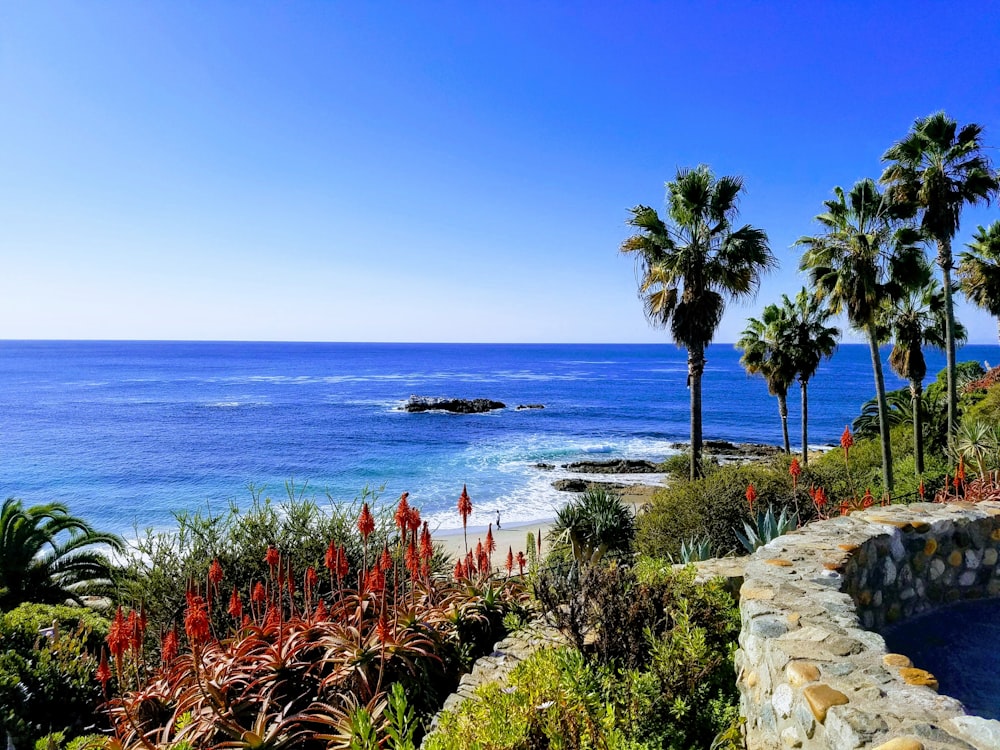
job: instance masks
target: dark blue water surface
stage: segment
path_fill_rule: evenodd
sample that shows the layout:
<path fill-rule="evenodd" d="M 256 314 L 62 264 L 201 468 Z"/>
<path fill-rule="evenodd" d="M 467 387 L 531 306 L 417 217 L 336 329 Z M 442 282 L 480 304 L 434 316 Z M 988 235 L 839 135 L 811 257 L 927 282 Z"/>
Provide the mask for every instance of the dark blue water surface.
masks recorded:
<path fill-rule="evenodd" d="M 686 354 L 672 345 L 496 345 L 0 341 L 0 497 L 15 496 L 30 504 L 58 500 L 99 527 L 115 530 L 170 525 L 172 511 L 248 501 L 248 483 L 266 487 L 266 494 L 282 498 L 287 480 L 307 484 L 308 495 L 351 501 L 365 485 L 384 486 L 388 498 L 405 491 L 442 528 L 456 527 L 455 500 L 466 482 L 477 510 L 469 524 L 485 526 L 499 508 L 507 522 L 547 519 L 567 497 L 551 489 L 551 481 L 566 474 L 536 469 L 537 462 L 557 464 L 584 457 L 663 458 L 689 436 L 689 398 L 686 386 Z M 761 380 L 747 378 L 731 345 L 715 345 L 709 348 L 704 384 L 704 437 L 738 441 L 781 442 L 776 404 Z M 869 354 L 865 346 L 842 346 L 831 362 L 825 362 L 810 385 L 810 444 L 834 443 L 873 391 Z M 407 414 L 397 409 L 411 395 L 495 398 L 510 405 L 544 403 L 544 410 L 504 410 L 483 415 Z M 995 347 L 966 347 L 962 359 L 996 358 Z M 799 432 L 797 387 L 789 396 L 793 441 Z M 889 388 L 904 385 L 888 372 Z M 929 362 L 932 373 L 941 366 L 940 357 Z"/>
<path fill-rule="evenodd" d="M 1000 599 L 986 599 L 955 604 L 909 619 L 882 632 L 890 652 L 906 654 L 917 667 L 931 672 L 939 681 L 939 692 L 960 700 L 968 713 L 991 719 L 1000 719 L 1000 670 L 997 663 L 996 648 L 1000 640 Z"/>

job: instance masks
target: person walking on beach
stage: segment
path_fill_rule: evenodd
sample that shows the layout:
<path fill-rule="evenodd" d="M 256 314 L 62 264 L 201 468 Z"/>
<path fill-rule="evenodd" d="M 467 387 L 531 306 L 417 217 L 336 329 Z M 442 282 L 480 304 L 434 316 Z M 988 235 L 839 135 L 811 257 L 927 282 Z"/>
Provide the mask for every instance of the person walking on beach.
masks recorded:
<path fill-rule="evenodd" d="M 498 531 L 501 527 L 500 518 L 500 511 L 496 509 L 496 516 L 497 516 L 496 520 L 496 524 Z"/>

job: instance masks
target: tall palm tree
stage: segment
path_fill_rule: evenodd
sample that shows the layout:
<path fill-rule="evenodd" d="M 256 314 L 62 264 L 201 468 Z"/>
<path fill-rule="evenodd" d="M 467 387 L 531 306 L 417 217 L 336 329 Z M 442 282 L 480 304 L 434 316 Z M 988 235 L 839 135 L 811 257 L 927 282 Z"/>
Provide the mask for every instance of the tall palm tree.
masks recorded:
<path fill-rule="evenodd" d="M 690 391 L 691 479 L 701 476 L 702 430 L 702 402 L 701 381 L 705 363 L 705 349 L 712 340 L 724 313 L 726 299 L 750 298 L 756 291 L 762 274 L 776 264 L 765 231 L 747 224 L 735 229 L 733 223 L 738 216 L 737 201 L 743 190 L 742 178 L 734 176 L 715 177 L 707 166 L 702 165 L 694 169 L 680 169 L 672 182 L 667 183 L 667 221 L 662 220 L 654 209 L 641 205 L 632 208 L 628 224 L 638 231 L 622 243 L 620 252 L 635 255 L 639 272 L 639 290 L 648 320 L 655 326 L 668 327 L 675 342 L 688 350 L 688 384 Z"/>
<path fill-rule="evenodd" d="M 802 461 L 804 466 L 808 466 L 808 382 L 815 373 L 822 359 L 831 357 L 836 349 L 840 331 L 837 327 L 827 325 L 833 313 L 820 297 L 802 288 L 792 302 L 787 295 L 782 295 L 782 307 L 792 326 L 794 333 L 791 350 L 794 366 L 800 386 L 801 399 Z"/>
<path fill-rule="evenodd" d="M 922 384 L 927 371 L 923 348 L 928 345 L 942 350 L 946 347 L 945 332 L 945 308 L 943 291 L 937 281 L 929 280 L 923 287 L 913 289 L 897 300 L 890 300 L 882 311 L 883 321 L 891 335 L 894 343 L 889 359 L 890 367 L 901 377 L 909 381 L 913 429 L 915 468 L 917 477 L 923 474 L 924 466 L 922 399 Z M 957 341 L 965 341 L 966 330 L 959 321 L 955 321 L 953 330 Z"/>
<path fill-rule="evenodd" d="M 0 509 L 0 609 L 6 610 L 26 601 L 61 604 L 68 599 L 82 605 L 81 595 L 89 592 L 100 593 L 111 572 L 111 566 L 107 558 L 97 547 L 103 545 L 119 553 L 123 548 L 121 540 L 115 535 L 96 531 L 83 520 L 70 515 L 64 505 L 54 503 L 24 508 L 19 500 L 8 498 Z"/>
<path fill-rule="evenodd" d="M 743 352 L 740 362 L 750 375 L 762 375 L 767 385 L 769 393 L 777 399 L 785 453 L 791 453 L 788 429 L 787 393 L 790 386 L 795 381 L 796 371 L 793 356 L 794 329 L 785 309 L 774 304 L 766 306 L 760 319 L 748 318 L 747 326 L 735 346 Z"/>
<path fill-rule="evenodd" d="M 884 153 L 881 160 L 889 162 L 880 180 L 887 185 L 890 199 L 919 217 L 921 229 L 937 248 L 936 261 L 941 270 L 945 310 L 946 340 L 947 400 L 949 443 L 957 422 L 957 388 L 955 380 L 955 332 L 951 274 L 953 260 L 951 243 L 960 226 L 960 214 L 966 204 L 972 205 L 988 201 L 1000 188 L 1000 184 L 983 149 L 981 138 L 982 126 L 973 123 L 960 127 L 942 111 L 916 120 L 905 138 L 895 144 Z"/>
<path fill-rule="evenodd" d="M 919 245 L 920 235 L 913 227 L 899 225 L 894 216 L 892 207 L 872 179 L 862 179 L 846 194 L 840 186 L 834 189 L 836 199 L 825 201 L 827 211 L 815 218 L 826 229 L 822 235 L 801 238 L 796 244 L 806 246 L 799 267 L 808 272 L 819 296 L 827 301 L 835 315 L 845 311 L 850 325 L 866 335 L 870 348 L 879 412 L 883 478 L 885 492 L 892 494 L 894 483 L 884 379 L 879 349 L 878 312 L 885 299 L 899 297 L 906 288 L 925 281 L 926 263 Z"/>
<path fill-rule="evenodd" d="M 969 300 L 998 319 L 998 335 L 1000 335 L 1000 221 L 995 221 L 986 228 L 979 226 L 970 243 L 966 243 L 969 250 L 959 255 L 958 276 L 960 289 Z"/>

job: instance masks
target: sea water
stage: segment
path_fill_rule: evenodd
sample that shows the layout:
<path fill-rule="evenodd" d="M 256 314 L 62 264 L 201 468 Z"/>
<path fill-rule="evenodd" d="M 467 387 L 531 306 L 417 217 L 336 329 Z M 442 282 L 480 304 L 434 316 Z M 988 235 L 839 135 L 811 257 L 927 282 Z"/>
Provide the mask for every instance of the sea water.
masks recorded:
<path fill-rule="evenodd" d="M 569 474 L 560 465 L 579 459 L 643 458 L 661 461 L 689 439 L 689 392 L 686 386 L 686 352 L 671 345 L 507 345 L 300 343 L 0 341 L 0 497 L 15 496 L 29 505 L 58 500 L 100 529 L 127 532 L 136 527 L 169 528 L 175 510 L 219 510 L 251 500 L 249 485 L 280 501 L 288 483 L 323 502 L 351 502 L 365 487 L 380 488 L 387 503 L 405 490 L 438 529 L 460 526 L 454 503 L 466 484 L 475 506 L 469 527 L 483 527 L 500 513 L 505 524 L 550 518 L 569 496 L 553 489 L 552 482 Z M 778 410 L 762 379 L 746 376 L 731 345 L 711 345 L 703 382 L 704 438 L 780 444 Z M 874 391 L 868 347 L 844 344 L 810 382 L 810 444 L 833 444 Z M 411 395 L 495 399 L 509 408 L 484 414 L 406 413 L 399 408 Z M 797 386 L 789 393 L 791 441 L 797 444 L 800 429 Z M 995 347 L 965 347 L 959 360 L 996 357 Z M 886 367 L 888 389 L 904 386 Z M 943 366 L 940 355 L 929 356 L 930 373 Z M 516 410 L 516 406 L 542 403 L 543 409 Z"/>

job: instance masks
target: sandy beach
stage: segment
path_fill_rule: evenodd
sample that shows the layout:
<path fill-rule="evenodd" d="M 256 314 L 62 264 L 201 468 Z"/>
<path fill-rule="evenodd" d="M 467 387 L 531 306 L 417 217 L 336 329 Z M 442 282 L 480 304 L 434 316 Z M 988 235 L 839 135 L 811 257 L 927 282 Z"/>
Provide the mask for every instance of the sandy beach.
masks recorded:
<path fill-rule="evenodd" d="M 552 519 L 544 521 L 526 524 L 503 524 L 499 530 L 493 527 L 493 537 L 496 544 L 494 563 L 498 569 L 502 569 L 509 548 L 516 557 L 518 551 L 526 551 L 526 537 L 528 533 L 534 533 L 537 546 L 538 536 L 542 537 L 542 555 L 547 554 L 550 546 L 547 537 L 552 525 Z M 465 554 L 465 540 L 461 530 L 453 531 L 438 531 L 434 535 L 434 542 L 441 545 L 450 556 L 454 559 Z M 633 485 L 622 491 L 623 500 L 632 505 L 637 515 L 658 487 L 651 485 Z M 477 543 L 485 538 L 485 531 L 468 532 L 468 543 L 470 551 L 474 551 Z M 566 503 L 571 502 L 577 495 L 573 493 L 566 493 Z"/>

